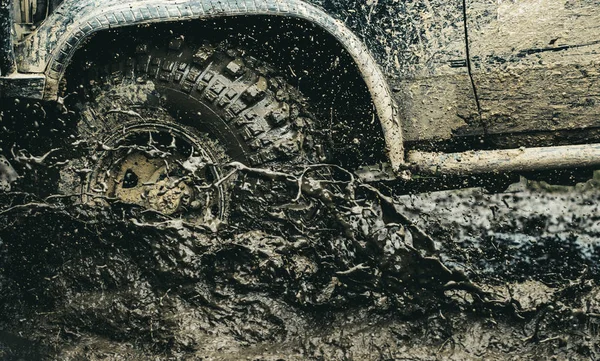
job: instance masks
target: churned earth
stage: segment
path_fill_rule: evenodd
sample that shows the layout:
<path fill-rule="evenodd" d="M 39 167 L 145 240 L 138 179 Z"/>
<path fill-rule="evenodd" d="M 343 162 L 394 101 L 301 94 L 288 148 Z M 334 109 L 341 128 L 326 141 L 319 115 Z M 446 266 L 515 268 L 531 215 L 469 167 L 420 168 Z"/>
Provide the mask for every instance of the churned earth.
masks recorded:
<path fill-rule="evenodd" d="M 550 190 L 514 185 L 509 193 L 489 195 L 477 189 L 390 198 L 333 166 L 327 173 L 282 166 L 276 169 L 238 171 L 230 221 L 217 232 L 116 201 L 104 207 L 90 207 L 59 197 L 35 195 L 15 188 L 3 194 L 0 215 L 1 262 L 0 356 L 7 360 L 146 360 L 150 359 L 257 360 L 358 360 L 597 359 L 600 316 L 597 233 L 597 200 L 600 195 L 593 180 L 577 188 Z M 410 220 L 433 237 L 423 236 Z"/>
<path fill-rule="evenodd" d="M 223 166 L 229 172 L 232 192 L 226 223 L 206 225 L 111 198 L 92 204 L 76 196 L 58 192 L 60 172 L 80 143 L 68 130 L 76 113 L 60 107 L 53 110 L 34 104 L 3 106 L 0 175 L 0 360 L 523 360 L 594 360 L 599 358 L 600 290 L 598 204 L 600 193 L 596 179 L 574 187 L 555 187 L 523 181 L 498 194 L 488 194 L 478 189 L 398 196 L 382 185 L 362 183 L 353 173 L 333 164 L 270 164 L 255 168 L 232 162 Z"/>

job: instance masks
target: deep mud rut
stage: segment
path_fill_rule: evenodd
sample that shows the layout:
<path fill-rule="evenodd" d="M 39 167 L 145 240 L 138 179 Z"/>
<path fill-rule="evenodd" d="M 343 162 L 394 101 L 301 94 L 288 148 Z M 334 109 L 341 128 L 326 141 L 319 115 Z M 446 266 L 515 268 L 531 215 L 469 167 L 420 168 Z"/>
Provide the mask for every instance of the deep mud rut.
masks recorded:
<path fill-rule="evenodd" d="M 415 196 L 396 196 L 375 185 L 365 185 L 344 169 L 326 165 L 249 168 L 233 163 L 230 169 L 237 169 L 229 221 L 217 231 L 110 199 L 102 207 L 80 204 L 72 197 L 56 196 L 50 187 L 62 160 L 60 150 L 41 158 L 57 144 L 41 142 L 35 124 L 31 128 L 5 134 L 1 147 L 21 177 L 0 195 L 0 360 L 197 360 L 443 360 L 570 359 L 593 360 L 599 358 L 600 288 L 597 205 L 600 194 L 593 180 L 584 187 L 552 191 L 513 186 L 513 192 L 490 196 L 475 190 Z M 60 129 L 64 124 L 47 120 L 47 129 Z M 44 146 L 24 148 L 33 139 Z M 5 169 L 2 173 L 7 180 L 15 175 Z M 5 114 L 4 124 L 16 121 Z"/>

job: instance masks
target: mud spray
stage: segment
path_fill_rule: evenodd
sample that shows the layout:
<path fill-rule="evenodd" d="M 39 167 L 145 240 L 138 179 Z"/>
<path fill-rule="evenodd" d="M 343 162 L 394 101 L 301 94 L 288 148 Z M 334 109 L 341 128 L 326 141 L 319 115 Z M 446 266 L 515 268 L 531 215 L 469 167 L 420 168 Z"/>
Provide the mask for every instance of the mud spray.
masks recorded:
<path fill-rule="evenodd" d="M 0 288 L 0 354 L 5 360 L 56 359 L 66 360 L 231 359 L 274 360 L 520 359 L 595 359 L 598 354 L 598 248 L 583 249 L 574 236 L 563 238 L 544 234 L 549 228 L 544 218 L 506 218 L 500 229 L 473 225 L 467 237 L 451 230 L 468 228 L 443 225 L 429 230 L 433 240 L 403 215 L 411 199 L 387 196 L 375 187 L 360 182 L 344 169 L 324 164 L 306 167 L 252 168 L 234 162 L 228 166 L 235 174 L 229 221 L 216 230 L 112 199 L 103 206 L 81 205 L 67 197 L 35 195 L 24 191 L 3 192 L 0 214 Z M 470 196 L 447 195 L 432 204 L 464 200 Z M 510 238 L 525 228 L 530 242 Z M 599 195 L 587 192 L 589 203 Z"/>

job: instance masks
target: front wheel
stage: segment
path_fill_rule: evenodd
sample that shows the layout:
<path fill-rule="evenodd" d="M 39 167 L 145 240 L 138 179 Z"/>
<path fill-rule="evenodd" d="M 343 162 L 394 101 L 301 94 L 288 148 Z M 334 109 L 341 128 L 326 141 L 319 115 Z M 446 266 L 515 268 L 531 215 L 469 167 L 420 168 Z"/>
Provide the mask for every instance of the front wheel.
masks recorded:
<path fill-rule="evenodd" d="M 61 185 L 63 192 L 79 194 L 84 202 L 103 202 L 111 199 L 138 205 L 168 215 L 178 215 L 200 223 L 227 219 L 230 184 L 223 167 L 232 160 L 255 166 L 281 162 L 296 163 L 312 162 L 323 159 L 323 150 L 312 133 L 317 123 L 307 110 L 306 99 L 268 65 L 240 50 L 211 45 L 187 46 L 180 37 L 166 42 L 136 44 L 127 51 L 115 52 L 112 64 L 90 59 L 80 62 L 68 79 L 69 87 L 78 94 L 77 106 L 81 117 L 77 130 L 79 139 L 77 143 L 86 145 L 86 154 L 69 162 L 62 172 Z"/>

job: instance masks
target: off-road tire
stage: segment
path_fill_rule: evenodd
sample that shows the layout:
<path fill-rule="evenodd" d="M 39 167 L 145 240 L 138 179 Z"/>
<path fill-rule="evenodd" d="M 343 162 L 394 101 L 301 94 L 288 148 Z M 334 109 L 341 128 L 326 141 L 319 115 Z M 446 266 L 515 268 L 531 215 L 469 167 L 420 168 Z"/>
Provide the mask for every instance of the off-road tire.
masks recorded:
<path fill-rule="evenodd" d="M 316 126 L 316 122 L 308 111 L 306 99 L 280 76 L 274 68 L 238 49 L 228 49 L 226 45 L 187 45 L 181 37 L 173 37 L 166 41 L 151 41 L 126 45 L 106 61 L 106 55 L 91 51 L 84 60 L 75 65 L 67 79 L 69 92 L 77 93 L 75 102 L 82 119 L 77 126 L 79 143 L 87 144 L 91 154 L 70 164 L 70 168 L 63 172 L 63 190 L 71 191 L 77 189 L 84 193 L 90 193 L 90 175 L 84 175 L 79 179 L 73 175 L 69 181 L 66 173 L 75 174 L 76 169 L 94 169 L 99 157 L 94 151 L 103 152 L 114 147 L 120 134 L 136 128 L 151 127 L 170 129 L 202 140 L 218 167 L 232 160 L 255 166 L 283 162 L 298 164 L 323 160 L 323 150 L 313 138 L 312 131 Z"/>
<path fill-rule="evenodd" d="M 112 96 L 115 86 L 152 82 L 156 87 L 154 95 L 158 98 L 146 102 L 150 107 L 163 106 L 182 124 L 181 118 L 188 118 L 192 124 L 182 123 L 213 137 L 223 144 L 231 158 L 252 165 L 256 165 L 282 160 L 299 162 L 320 152 L 320 147 L 315 151 L 310 129 L 316 123 L 308 111 L 307 100 L 269 65 L 237 49 L 227 49 L 227 45 L 214 45 L 187 46 L 182 38 L 176 37 L 164 44 L 160 42 L 135 45 L 135 52 L 116 52 L 112 64 L 103 64 L 97 61 L 88 61 L 79 85 L 79 92 L 85 93 L 86 101 L 85 106 L 96 111 L 99 106 L 97 99 L 103 96 Z M 112 133 L 120 124 L 109 124 L 87 117 L 95 129 L 82 129 L 83 133 Z M 198 113 L 194 107 L 199 104 L 203 105 L 209 113 Z"/>

